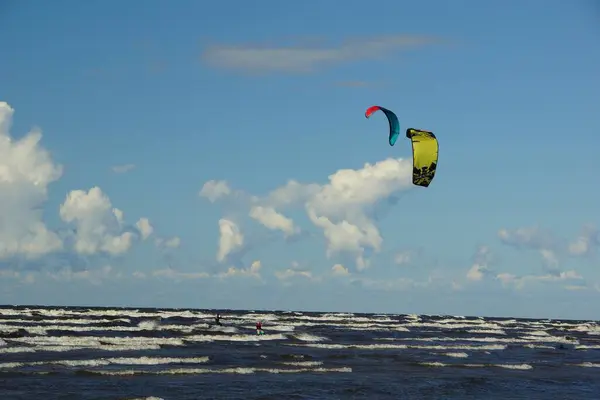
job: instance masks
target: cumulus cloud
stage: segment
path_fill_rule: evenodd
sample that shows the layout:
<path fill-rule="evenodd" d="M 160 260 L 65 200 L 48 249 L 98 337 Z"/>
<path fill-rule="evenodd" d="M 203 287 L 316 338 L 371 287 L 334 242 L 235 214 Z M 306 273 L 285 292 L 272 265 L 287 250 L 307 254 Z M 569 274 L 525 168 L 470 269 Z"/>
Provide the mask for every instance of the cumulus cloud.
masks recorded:
<path fill-rule="evenodd" d="M 253 206 L 250 211 L 250 217 L 256 220 L 269 229 L 282 231 L 286 236 L 290 236 L 300 231 L 295 227 L 293 221 L 275 210 L 275 209 L 271 207 Z"/>
<path fill-rule="evenodd" d="M 244 243 L 244 237 L 236 223 L 227 219 L 219 219 L 219 229 L 220 235 L 219 242 L 219 246 L 217 254 L 217 261 L 222 262 L 226 260 L 226 257 L 234 251 L 242 247 Z"/>
<path fill-rule="evenodd" d="M 147 218 L 140 219 L 134 227 L 125 226 L 121 209 L 112 207 L 110 200 L 99 187 L 94 187 L 88 191 L 74 190 L 68 193 L 57 211 L 61 220 L 75 228 L 49 230 L 43 221 L 42 211 L 47 200 L 49 185 L 62 177 L 63 167 L 54 163 L 50 154 L 41 144 L 41 130 L 33 129 L 18 141 L 11 137 L 10 132 L 14 111 L 6 102 L 0 102 L 0 258 L 19 268 L 59 271 L 65 276 L 80 277 L 86 275 L 97 277 L 98 270 L 86 272 L 86 268 L 91 267 L 89 257 L 74 257 L 75 255 L 88 256 L 95 254 L 120 255 L 127 251 L 138 236 L 135 229 L 139 230 L 139 237 L 146 238 L 153 233 L 153 227 Z"/>
<path fill-rule="evenodd" d="M 559 273 L 559 256 L 558 254 L 561 249 L 561 243 L 548 232 L 538 227 L 523 227 L 514 230 L 502 229 L 498 231 L 498 236 L 503 243 L 521 250 L 528 249 L 536 251 L 540 254 L 545 268 L 552 273 Z"/>
<path fill-rule="evenodd" d="M 41 207 L 47 199 L 49 185 L 62 177 L 63 167 L 54 163 L 49 152 L 40 145 L 42 136 L 41 131 L 37 129 L 31 131 L 19 140 L 14 140 L 10 135 L 9 131 L 11 127 L 14 110 L 5 102 L 0 102 L 0 259 L 5 259 L 19 255 L 32 259 L 63 249 L 63 242 L 57 234 L 48 229 L 42 219 Z"/>
<path fill-rule="evenodd" d="M 211 276 L 205 272 L 183 272 L 177 271 L 172 268 L 167 268 L 163 269 L 152 271 L 151 275 L 154 277 L 170 279 L 179 282 L 187 280 L 200 279 L 208 278 Z M 147 276 L 147 274 L 137 271 L 134 276 L 140 279 L 145 279 Z"/>
<path fill-rule="evenodd" d="M 136 167 L 134 164 L 126 164 L 122 165 L 118 165 L 114 166 L 111 168 L 113 172 L 120 174 L 128 172 L 132 170 Z"/>
<path fill-rule="evenodd" d="M 544 231 L 538 227 L 534 226 L 535 227 L 523 227 L 512 230 L 504 229 L 500 229 L 498 232 L 498 236 L 503 243 L 520 248 L 530 248 L 537 249 L 551 247 L 554 242 L 549 233 Z"/>
<path fill-rule="evenodd" d="M 77 253 L 89 255 L 103 252 L 113 255 L 123 254 L 129 250 L 133 242 L 134 234 L 124 230 L 123 212 L 119 208 L 114 208 L 108 196 L 98 187 L 93 187 L 89 191 L 79 190 L 74 190 L 69 193 L 60 208 L 60 216 L 62 220 L 76 226 L 74 249 Z"/>
<path fill-rule="evenodd" d="M 154 229 L 150 222 L 148 218 L 141 218 L 136 224 L 136 226 L 141 235 L 143 240 L 146 240 L 154 231 Z"/>
<path fill-rule="evenodd" d="M 567 281 L 581 280 L 584 278 L 575 271 L 571 270 L 569 271 L 560 272 L 556 274 L 536 275 L 528 275 L 518 276 L 507 273 L 501 273 L 495 277 L 505 285 L 512 285 L 518 289 L 522 289 L 527 283 L 551 283 Z"/>
<path fill-rule="evenodd" d="M 521 250 L 527 249 L 538 252 L 542 260 L 545 270 L 551 274 L 558 275 L 562 269 L 561 262 L 566 256 L 583 257 L 594 255 L 600 243 L 600 237 L 597 228 L 591 225 L 584 225 L 577 237 L 570 241 L 556 237 L 549 232 L 537 227 L 525 227 L 512 230 L 502 229 L 498 232 L 498 236 L 503 243 Z"/>
<path fill-rule="evenodd" d="M 589 255 L 594 254 L 597 248 L 600 244 L 600 236 L 599 232 L 597 228 L 591 225 L 587 225 L 582 228 L 580 233 L 575 240 L 568 244 L 568 249 L 569 253 L 574 256 L 585 256 Z"/>
<path fill-rule="evenodd" d="M 468 271 L 466 276 L 468 280 L 473 281 L 478 281 L 482 280 L 485 276 L 491 274 L 490 264 L 492 261 L 492 255 L 490 250 L 488 246 L 483 245 L 478 247 L 475 254 L 473 258 L 473 263 Z"/>
<path fill-rule="evenodd" d="M 328 183 L 322 184 L 313 183 L 303 184 L 292 180 L 263 197 L 251 196 L 251 208 L 250 215 L 271 229 L 278 229 L 288 234 L 295 231 L 295 226 L 292 220 L 282 215 L 280 209 L 302 206 L 310 221 L 317 227 L 321 229 L 327 244 L 327 257 L 340 253 L 350 254 L 354 256 L 357 269 L 361 270 L 369 267 L 369 261 L 365 256 L 366 250 L 380 252 L 383 240 L 374 222 L 367 211 L 396 192 L 411 189 L 412 162 L 408 160 L 390 158 L 373 164 L 367 163 L 360 169 L 341 169 L 330 175 Z M 214 183 L 207 187 L 216 187 Z"/>
<path fill-rule="evenodd" d="M 262 280 L 260 273 L 261 268 L 262 264 L 260 260 L 256 260 L 251 264 L 249 268 L 243 268 L 229 267 L 227 271 L 224 273 L 219 274 L 219 277 L 224 278 L 232 277 L 236 276 L 253 277 L 257 279 Z"/>
<path fill-rule="evenodd" d="M 179 237 L 175 236 L 167 239 L 163 238 L 156 238 L 155 241 L 155 245 L 160 248 L 167 248 L 174 249 L 180 247 L 181 243 L 181 239 Z"/>
<path fill-rule="evenodd" d="M 331 269 L 332 274 L 338 276 L 345 276 L 349 275 L 350 272 L 349 272 L 348 268 L 344 267 L 343 265 L 338 263 L 339 264 L 335 264 Z"/>
<path fill-rule="evenodd" d="M 371 60 L 391 55 L 396 51 L 423 46 L 439 42 L 436 38 L 420 36 L 402 35 L 389 35 L 357 40 L 351 40 L 338 46 L 320 47 L 301 46 L 271 47 L 247 45 L 237 46 L 217 45 L 209 47 L 202 55 L 202 60 L 211 66 L 248 71 L 263 71 L 297 73 L 303 73 L 313 71 L 322 66 L 358 60 Z"/>
<path fill-rule="evenodd" d="M 302 270 L 289 268 L 283 271 L 277 271 L 274 273 L 277 278 L 284 281 L 294 278 L 298 277 L 310 280 L 314 279 L 312 272 L 307 270 Z"/>
<path fill-rule="evenodd" d="M 232 192 L 228 184 L 224 181 L 210 180 L 204 184 L 199 193 L 199 196 L 207 198 L 209 201 L 214 202 L 223 197 L 231 194 Z"/>

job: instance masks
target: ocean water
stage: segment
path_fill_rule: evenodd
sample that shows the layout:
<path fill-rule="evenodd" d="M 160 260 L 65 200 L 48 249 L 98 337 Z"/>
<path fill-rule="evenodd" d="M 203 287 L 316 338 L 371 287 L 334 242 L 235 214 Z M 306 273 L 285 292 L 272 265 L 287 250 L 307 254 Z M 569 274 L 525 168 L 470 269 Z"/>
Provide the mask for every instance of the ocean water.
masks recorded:
<path fill-rule="evenodd" d="M 600 399 L 600 324 L 588 321 L 535 320 L 449 316 L 353 314 L 221 310 L 223 326 L 213 326 L 214 310 L 19 307 L 1 307 L 0 315 L 0 399 L 156 399 L 551 399 Z M 265 335 L 257 336 L 254 327 L 257 320 L 262 320 Z"/>

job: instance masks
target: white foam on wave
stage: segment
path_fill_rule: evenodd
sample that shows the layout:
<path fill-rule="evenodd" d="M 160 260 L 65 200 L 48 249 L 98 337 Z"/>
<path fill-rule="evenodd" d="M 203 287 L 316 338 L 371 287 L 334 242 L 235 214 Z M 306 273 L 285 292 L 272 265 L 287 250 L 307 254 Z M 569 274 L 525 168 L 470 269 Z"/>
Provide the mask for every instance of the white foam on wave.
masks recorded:
<path fill-rule="evenodd" d="M 430 328 L 442 330 L 462 330 L 478 328 L 482 328 L 490 330 L 503 330 L 498 324 L 483 321 L 478 323 L 467 323 L 464 321 L 457 321 L 456 323 L 446 322 L 420 322 L 416 323 L 414 322 L 408 323 L 404 325 L 405 327 L 424 328 Z"/>
<path fill-rule="evenodd" d="M 74 347 L 99 347 L 106 344 L 121 346 L 158 345 L 159 346 L 163 345 L 180 346 L 184 346 L 183 340 L 179 338 L 143 337 L 129 336 L 131 337 L 113 337 L 91 336 L 80 337 L 66 336 L 33 336 L 31 337 L 26 337 L 11 339 L 12 342 L 24 343 L 36 346 L 51 346 Z"/>
<path fill-rule="evenodd" d="M 280 340 L 284 340 L 288 338 L 284 335 L 280 334 L 248 335 L 239 334 L 240 335 L 198 335 L 188 336 L 181 339 L 187 342 L 202 342 L 225 341 L 240 342 L 261 341 Z"/>
<path fill-rule="evenodd" d="M 270 330 L 268 331 L 287 332 L 292 332 L 297 328 L 293 325 L 267 325 L 263 328 Z M 253 329 L 255 327 L 250 326 L 249 329 Z"/>
<path fill-rule="evenodd" d="M 534 368 L 528 364 L 450 364 L 439 362 L 421 362 L 420 365 L 434 367 L 469 367 L 476 368 L 495 367 L 516 370 L 530 370 Z"/>
<path fill-rule="evenodd" d="M 290 362 L 281 362 L 281 364 L 286 365 L 292 366 L 307 367 L 314 367 L 322 365 L 324 363 L 321 361 L 294 361 Z"/>
<path fill-rule="evenodd" d="M 530 336 L 551 336 L 548 332 L 541 330 L 533 330 L 535 331 L 530 331 L 526 333 Z"/>
<path fill-rule="evenodd" d="M 534 349 L 555 349 L 555 347 L 553 346 L 543 345 L 535 344 L 527 343 L 529 344 L 524 344 L 523 347 Z"/>
<path fill-rule="evenodd" d="M 131 320 L 127 318 L 104 319 L 91 319 L 87 318 L 73 319 L 41 319 L 31 320 L 19 318 L 20 319 L 4 319 L 0 318 L 0 328 L 5 325 L 28 324 L 50 324 L 83 325 L 106 324 L 114 323 L 112 324 L 123 323 L 130 324 Z"/>
<path fill-rule="evenodd" d="M 151 397 L 134 398 L 132 399 L 125 399 L 128 400 L 166 400 L 164 399 L 159 397 L 153 396 L 149 396 Z"/>
<path fill-rule="evenodd" d="M 176 364 L 194 364 L 205 363 L 209 361 L 209 357 L 193 357 L 185 358 L 163 357 L 131 357 L 109 358 L 74 360 L 56 360 L 48 361 L 26 362 L 16 362 L 0 363 L 0 369 L 5 369 L 18 368 L 26 366 L 45 366 L 58 365 L 70 367 L 96 367 L 110 365 L 153 365 Z"/>
<path fill-rule="evenodd" d="M 600 363 L 584 362 L 579 364 L 574 364 L 577 366 L 589 368 L 600 368 Z"/>
<path fill-rule="evenodd" d="M 0 353 L 6 353 L 4 354 L 13 353 L 31 353 L 35 352 L 35 348 L 21 346 L 17 346 L 15 347 L 4 347 L 0 348 Z"/>
<path fill-rule="evenodd" d="M 439 337 L 417 338 L 419 337 L 411 338 L 376 338 L 376 340 L 401 341 L 433 342 L 474 342 L 497 343 L 519 344 L 542 343 L 554 343 L 571 344 L 578 343 L 578 341 L 570 340 L 563 337 L 552 336 L 548 335 L 549 336 L 526 336 L 519 338 L 486 337 L 466 337 L 462 338 L 456 337 Z"/>
<path fill-rule="evenodd" d="M 113 325 L 111 326 L 92 324 L 84 326 L 72 325 L 63 325 L 51 324 L 34 326 L 29 325 L 12 325 L 0 324 L 0 331 L 14 333 L 21 329 L 33 335 L 47 335 L 50 330 L 56 331 L 75 332 L 97 332 L 101 331 L 122 332 L 164 331 L 179 331 L 183 333 L 189 333 L 195 330 L 202 329 L 206 329 L 210 331 L 217 331 L 229 333 L 234 333 L 238 331 L 236 327 L 230 326 L 218 326 L 214 325 L 209 328 L 209 325 L 205 323 L 188 325 L 179 325 L 169 324 L 161 325 L 159 321 L 155 320 L 143 320 L 135 326 Z M 55 323 L 58 321 L 45 321 Z"/>
<path fill-rule="evenodd" d="M 273 368 L 248 368 L 238 367 L 236 368 L 210 369 L 206 368 L 183 368 L 153 371 L 145 370 L 120 370 L 114 371 L 102 370 L 86 371 L 93 374 L 120 376 L 127 375 L 158 375 L 207 374 L 253 374 L 261 372 L 275 374 L 285 373 L 289 374 L 298 373 L 351 373 L 353 369 L 349 367 L 331 368 L 321 368 L 323 367 L 311 368 L 281 369 Z"/>
<path fill-rule="evenodd" d="M 480 334 L 491 334 L 502 335 L 506 335 L 505 331 L 501 329 L 473 329 L 471 330 L 467 330 L 467 333 Z"/>
<path fill-rule="evenodd" d="M 299 334 L 294 334 L 294 338 L 295 337 L 299 340 L 307 342 L 318 342 L 330 340 L 328 338 L 320 336 L 313 335 L 306 333 L 297 333 Z"/>
<path fill-rule="evenodd" d="M 464 352 L 452 352 L 448 353 L 441 353 L 445 356 L 456 358 L 467 358 L 468 356 L 468 354 Z"/>
<path fill-rule="evenodd" d="M 575 348 L 577 350 L 595 350 L 600 349 L 600 345 L 576 345 Z"/>
<path fill-rule="evenodd" d="M 488 351 L 503 350 L 507 347 L 504 345 L 482 345 L 478 346 L 466 345 L 447 346 L 437 345 L 416 345 L 394 344 L 332 344 L 310 343 L 308 344 L 286 344 L 289 346 L 300 346 L 327 349 L 353 349 L 376 350 L 403 349 L 455 350 L 468 350 L 479 351 L 484 350 Z"/>
<path fill-rule="evenodd" d="M 575 326 L 569 327 L 567 330 L 578 332 L 584 332 L 588 334 L 589 335 L 600 335 L 600 325 L 599 325 L 595 323 L 585 323 L 583 324 L 579 324 Z"/>

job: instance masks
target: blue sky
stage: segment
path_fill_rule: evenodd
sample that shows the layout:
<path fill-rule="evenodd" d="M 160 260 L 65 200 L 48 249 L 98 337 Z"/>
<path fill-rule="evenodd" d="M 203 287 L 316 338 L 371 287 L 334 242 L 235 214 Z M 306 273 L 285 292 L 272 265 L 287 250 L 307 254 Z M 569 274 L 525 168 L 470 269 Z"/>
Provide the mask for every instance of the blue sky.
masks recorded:
<path fill-rule="evenodd" d="M 4 51 L 0 68 L 0 135 L 14 139 L 0 145 L 0 211 L 1 303 L 294 309 L 580 318 L 599 318 L 594 306 L 600 297 L 597 224 L 600 193 L 596 182 L 600 99 L 600 11 L 592 1 L 565 2 L 537 0 L 496 4 L 461 1 L 385 2 L 369 8 L 361 1 L 315 6 L 267 1 L 259 3 L 178 1 L 175 6 L 152 0 L 143 3 L 64 1 L 33 6 L 5 1 L 0 9 L 0 43 Z M 375 103 L 396 111 L 403 131 L 410 126 L 435 131 L 440 143 L 439 167 L 433 184 L 427 189 L 410 186 L 411 143 L 402 137 L 393 148 L 387 144 L 387 123 L 381 113 L 365 120 L 364 110 Z"/>

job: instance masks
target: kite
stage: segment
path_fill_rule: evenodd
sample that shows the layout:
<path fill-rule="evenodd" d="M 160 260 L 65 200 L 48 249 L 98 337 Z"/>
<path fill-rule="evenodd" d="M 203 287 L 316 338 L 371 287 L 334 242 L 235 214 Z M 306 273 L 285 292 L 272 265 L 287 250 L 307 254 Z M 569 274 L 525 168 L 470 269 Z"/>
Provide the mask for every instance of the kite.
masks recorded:
<path fill-rule="evenodd" d="M 394 145 L 400 133 L 400 127 L 398 119 L 396 115 L 391 111 L 383 107 L 377 106 L 372 106 L 367 109 L 365 113 L 365 117 L 368 118 L 374 113 L 379 110 L 383 112 L 386 116 L 388 120 L 390 129 L 389 134 L 389 142 L 390 146 Z"/>
<path fill-rule="evenodd" d="M 433 132 L 412 128 L 406 129 L 406 137 L 412 140 L 413 166 L 413 174 L 412 181 L 414 185 L 428 187 L 434 178 L 437 166 L 438 160 L 439 147 L 437 139 Z"/>

